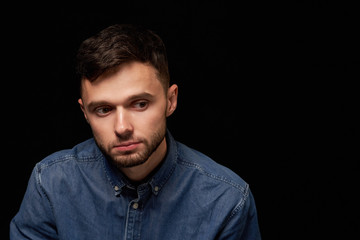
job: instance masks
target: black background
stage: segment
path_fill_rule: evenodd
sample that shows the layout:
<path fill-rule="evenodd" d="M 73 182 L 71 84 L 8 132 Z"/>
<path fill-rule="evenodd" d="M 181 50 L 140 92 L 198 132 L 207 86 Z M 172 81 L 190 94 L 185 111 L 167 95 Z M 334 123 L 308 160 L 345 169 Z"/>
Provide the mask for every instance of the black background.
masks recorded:
<path fill-rule="evenodd" d="M 163 3 L 131 1 L 131 3 L 99 3 L 95 6 L 55 4 L 47 5 L 22 4 L 4 7 L 2 21 L 2 62 L 1 99 L 3 174 L 3 222 L 9 222 L 19 208 L 30 174 L 35 163 L 54 151 L 69 148 L 92 136 L 77 103 L 78 92 L 74 68 L 74 57 L 79 44 L 86 38 L 107 26 L 116 23 L 136 23 L 145 25 L 159 34 L 167 47 L 172 81 L 180 86 L 178 109 L 168 120 L 168 127 L 176 139 L 208 155 L 218 162 L 234 170 L 249 183 L 256 200 L 263 239 L 353 239 L 359 235 L 358 183 L 359 179 L 358 133 L 359 89 L 356 84 L 359 80 L 359 19 L 357 6 L 329 1 L 295 2 L 279 5 L 271 3 L 231 3 L 224 1 L 188 1 Z M 5 239 L 8 233 L 8 224 L 2 224 Z"/>

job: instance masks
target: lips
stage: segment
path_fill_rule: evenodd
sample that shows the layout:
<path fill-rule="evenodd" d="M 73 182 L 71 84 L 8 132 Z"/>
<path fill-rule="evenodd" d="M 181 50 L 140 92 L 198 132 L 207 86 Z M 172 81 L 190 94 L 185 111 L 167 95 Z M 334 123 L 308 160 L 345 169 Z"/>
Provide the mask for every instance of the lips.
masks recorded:
<path fill-rule="evenodd" d="M 130 151 L 136 149 L 140 144 L 140 142 L 123 142 L 125 143 L 118 144 L 114 146 L 115 149 L 119 151 Z"/>

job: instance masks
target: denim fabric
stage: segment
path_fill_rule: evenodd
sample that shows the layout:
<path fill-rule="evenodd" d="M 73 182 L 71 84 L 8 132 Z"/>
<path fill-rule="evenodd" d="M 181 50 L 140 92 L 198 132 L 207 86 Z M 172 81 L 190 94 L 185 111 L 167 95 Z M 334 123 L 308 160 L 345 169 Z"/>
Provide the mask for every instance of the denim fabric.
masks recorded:
<path fill-rule="evenodd" d="M 169 131 L 167 135 L 168 153 L 162 164 L 158 169 L 145 183 L 135 186 L 123 175 L 107 161 L 92 138 L 68 150 L 63 150 L 52 154 L 44 159 L 35 166 L 31 175 L 25 195 L 19 210 L 10 223 L 10 240 L 37 239 L 59 239 L 68 240 L 93 239 L 110 240 L 114 239 L 185 240 L 200 240 L 223 239 L 231 240 L 248 239 L 254 240 L 261 239 L 257 219 L 257 214 L 254 199 L 247 183 L 232 171 L 218 164 L 206 156 L 174 140 Z"/>

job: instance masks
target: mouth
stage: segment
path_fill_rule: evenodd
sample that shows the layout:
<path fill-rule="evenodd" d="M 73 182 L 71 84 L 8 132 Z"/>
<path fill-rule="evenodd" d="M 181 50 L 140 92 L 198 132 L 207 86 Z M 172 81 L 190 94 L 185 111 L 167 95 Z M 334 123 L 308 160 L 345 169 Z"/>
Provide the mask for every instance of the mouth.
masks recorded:
<path fill-rule="evenodd" d="M 118 144 L 114 146 L 114 149 L 118 150 L 116 151 L 120 151 L 124 152 L 127 151 L 131 151 L 135 149 L 139 146 L 141 142 L 123 142 L 125 143 Z"/>

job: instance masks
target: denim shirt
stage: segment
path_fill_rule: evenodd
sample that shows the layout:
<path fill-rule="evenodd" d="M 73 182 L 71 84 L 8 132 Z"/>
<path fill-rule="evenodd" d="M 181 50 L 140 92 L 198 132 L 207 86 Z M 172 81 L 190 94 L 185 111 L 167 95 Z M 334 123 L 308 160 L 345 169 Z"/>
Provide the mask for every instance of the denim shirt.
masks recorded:
<path fill-rule="evenodd" d="M 225 167 L 218 164 L 203 154 L 184 145 L 174 140 L 168 130 L 166 138 L 168 149 L 167 154 L 161 165 L 156 171 L 145 183 L 135 186 L 118 170 L 109 164 L 93 139 L 87 140 L 68 150 L 63 150 L 52 154 L 35 165 L 28 186 L 19 210 L 10 223 L 10 240 L 31 239 L 35 240 L 54 239 L 70 240 L 91 239 L 111 240 L 115 239 L 184 240 L 206 240 L 219 239 L 236 240 L 243 239 L 256 240 L 261 239 L 258 225 L 256 208 L 253 196 L 247 183 L 232 171 Z"/>

